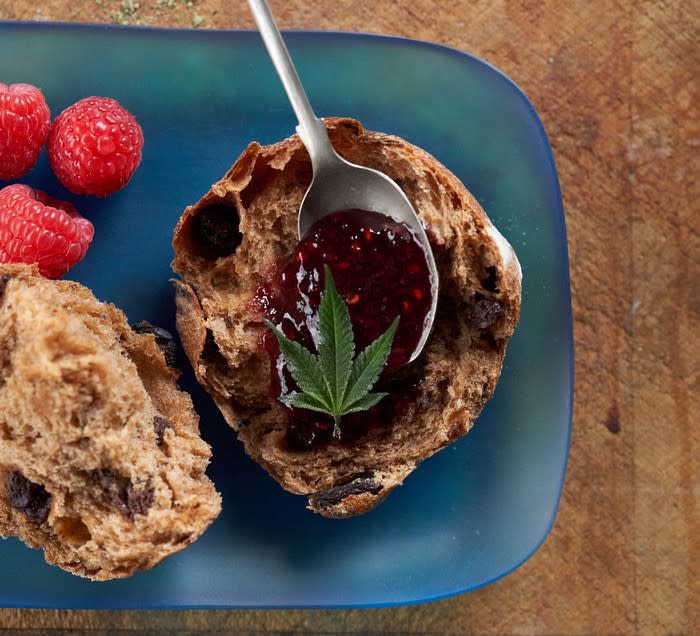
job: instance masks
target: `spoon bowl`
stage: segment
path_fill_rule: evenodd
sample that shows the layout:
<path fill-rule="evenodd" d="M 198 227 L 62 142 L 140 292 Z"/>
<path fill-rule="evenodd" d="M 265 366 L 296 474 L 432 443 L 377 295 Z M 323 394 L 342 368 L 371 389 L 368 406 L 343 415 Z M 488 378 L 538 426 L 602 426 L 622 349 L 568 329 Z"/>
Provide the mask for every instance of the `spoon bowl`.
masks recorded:
<path fill-rule="evenodd" d="M 315 222 L 336 211 L 346 209 L 359 209 L 381 213 L 407 226 L 417 238 L 422 247 L 428 242 L 423 227 L 411 203 L 398 185 L 385 174 L 377 170 L 354 164 L 344 159 L 332 150 L 332 154 L 314 166 L 312 182 L 304 196 L 299 210 L 298 225 L 299 236 L 303 237 Z"/>
<path fill-rule="evenodd" d="M 409 360 L 414 360 L 422 351 L 431 332 L 435 317 L 438 294 L 438 273 L 432 250 L 422 224 L 412 204 L 398 185 L 382 172 L 348 162 L 337 154 L 330 142 L 324 122 L 314 114 L 285 44 L 266 0 L 248 0 L 252 12 L 268 52 L 299 121 L 297 131 L 310 156 L 313 172 L 312 182 L 303 199 L 298 213 L 298 232 L 301 239 L 313 224 L 329 214 L 346 209 L 358 209 L 382 214 L 407 226 L 424 252 L 428 269 L 431 289 L 431 305 L 424 321 L 422 334 Z"/>

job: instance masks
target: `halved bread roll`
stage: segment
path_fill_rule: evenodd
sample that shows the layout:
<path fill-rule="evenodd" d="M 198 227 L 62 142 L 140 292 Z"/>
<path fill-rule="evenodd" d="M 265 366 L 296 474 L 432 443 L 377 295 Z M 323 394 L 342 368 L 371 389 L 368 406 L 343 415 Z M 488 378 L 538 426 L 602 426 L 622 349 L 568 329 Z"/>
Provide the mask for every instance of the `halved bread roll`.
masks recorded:
<path fill-rule="evenodd" d="M 312 175 L 309 156 L 297 135 L 267 147 L 252 142 L 230 169 L 199 202 L 186 209 L 175 230 L 173 270 L 181 276 L 176 285 L 178 331 L 199 382 L 209 392 L 250 455 L 288 491 L 307 496 L 310 509 L 328 517 L 347 517 L 368 511 L 381 501 L 423 460 L 468 432 L 496 386 L 508 341 L 520 316 L 521 270 L 513 250 L 489 220 L 476 200 L 449 170 L 424 151 L 395 136 L 366 131 L 356 120 L 331 118 L 326 121 L 331 142 L 340 155 L 353 162 L 383 171 L 400 185 L 414 205 L 427 230 L 436 258 L 441 283 L 435 327 L 423 354 L 408 373 L 414 374 L 415 386 L 408 405 L 392 424 L 347 443 L 330 443 L 321 448 L 297 451 L 287 443 L 288 412 L 270 392 L 270 359 L 260 343 L 265 326 L 252 298 L 274 264 L 292 252 L 297 242 L 297 212 Z"/>
<path fill-rule="evenodd" d="M 220 496 L 204 473 L 211 455 L 209 446 L 199 437 L 199 423 L 189 396 L 177 388 L 178 372 L 167 365 L 168 358 L 157 344 L 167 332 L 142 326 L 132 329 L 120 309 L 98 301 L 86 287 L 74 282 L 49 280 L 27 265 L 0 265 L 0 537 L 16 536 L 29 546 L 43 549 L 47 561 L 80 576 L 96 580 L 122 578 L 152 566 L 195 541 L 221 512 Z"/>

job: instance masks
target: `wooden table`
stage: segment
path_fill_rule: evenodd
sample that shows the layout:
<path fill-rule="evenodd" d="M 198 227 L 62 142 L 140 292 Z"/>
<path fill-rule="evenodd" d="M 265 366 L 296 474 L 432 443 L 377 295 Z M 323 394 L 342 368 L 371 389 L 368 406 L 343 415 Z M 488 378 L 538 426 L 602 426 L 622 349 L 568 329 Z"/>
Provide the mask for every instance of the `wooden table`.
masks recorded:
<path fill-rule="evenodd" d="M 266 611 L 99 612 L 0 609 L 0 631 L 16 629 L 26 634 L 80 630 L 111 633 L 143 629 L 153 633 L 194 632 L 366 634 L 700 634 L 700 377 L 700 267 L 698 91 L 700 7 L 696 0 L 471 0 L 271 0 L 282 27 L 356 30 L 404 35 L 451 45 L 485 58 L 514 78 L 532 99 L 551 138 L 562 186 L 569 234 L 576 348 L 576 393 L 570 462 L 557 524 L 539 552 L 515 573 L 484 589 L 436 603 L 378 610 Z M 0 19 L 108 22 L 206 28 L 253 27 L 245 0 L 142 0 L 135 2 L 116 0 L 0 0 Z"/>

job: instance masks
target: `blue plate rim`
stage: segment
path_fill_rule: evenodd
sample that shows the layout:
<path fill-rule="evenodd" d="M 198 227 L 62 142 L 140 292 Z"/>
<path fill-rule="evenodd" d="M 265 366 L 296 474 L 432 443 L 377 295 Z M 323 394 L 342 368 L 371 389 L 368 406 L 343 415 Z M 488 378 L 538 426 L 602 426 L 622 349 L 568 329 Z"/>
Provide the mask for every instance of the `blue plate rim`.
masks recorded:
<path fill-rule="evenodd" d="M 360 31 L 313 29 L 282 29 L 283 34 L 292 36 L 305 35 L 386 41 L 431 49 L 484 66 L 511 86 L 515 95 L 521 100 L 532 118 L 543 145 L 547 161 L 547 170 L 551 177 L 556 197 L 556 218 L 553 224 L 558 244 L 563 246 L 562 259 L 566 265 L 562 271 L 562 281 L 566 296 L 566 310 L 562 317 L 562 323 L 567 336 L 565 351 L 568 364 L 566 369 L 565 390 L 568 397 L 568 409 L 564 445 L 564 458 L 558 490 L 546 528 L 542 536 L 524 556 L 507 569 L 497 575 L 478 583 L 444 591 L 433 595 L 395 601 L 349 604 L 231 605 L 224 604 L 164 605 L 147 609 L 179 610 L 234 609 L 347 609 L 392 607 L 435 602 L 483 588 L 509 575 L 531 559 L 537 553 L 549 536 L 556 521 L 567 472 L 571 442 L 574 396 L 575 355 L 573 337 L 573 320 L 569 254 L 565 214 L 561 189 L 551 144 L 541 119 L 532 102 L 523 89 L 506 73 L 488 61 L 476 55 L 449 45 L 403 36 Z M 66 28 L 90 31 L 139 31 L 149 33 L 215 34 L 221 36 L 240 34 L 251 36 L 259 33 L 254 29 L 166 27 L 157 25 L 129 25 L 66 21 L 42 22 L 27 20 L 6 20 L 0 20 L 0 29 L 11 28 Z M 17 604 L 12 607 L 60 608 L 60 605 L 41 605 Z M 130 606 L 114 605 L 111 609 L 145 609 Z M 74 604 L 71 609 L 90 609 Z"/>

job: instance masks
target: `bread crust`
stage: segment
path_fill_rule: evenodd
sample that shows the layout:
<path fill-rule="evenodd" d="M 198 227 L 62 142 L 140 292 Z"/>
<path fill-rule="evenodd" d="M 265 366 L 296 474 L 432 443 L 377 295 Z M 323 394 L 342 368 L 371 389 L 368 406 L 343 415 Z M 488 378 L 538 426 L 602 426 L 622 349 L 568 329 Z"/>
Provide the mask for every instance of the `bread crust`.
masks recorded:
<path fill-rule="evenodd" d="M 45 280 L 34 267 L 0 264 L 0 510 L 0 536 L 16 536 L 29 546 L 43 549 L 47 561 L 77 575 L 95 580 L 122 578 L 151 567 L 195 541 L 221 512 L 221 498 L 204 472 L 211 456 L 210 447 L 199 437 L 199 423 L 189 396 L 177 388 L 178 371 L 167 366 L 166 359 L 153 334 L 133 331 L 120 309 L 95 299 L 90 290 L 75 282 Z"/>
<path fill-rule="evenodd" d="M 308 154 L 297 135 L 268 146 L 252 142 L 227 172 L 198 202 L 185 210 L 175 229 L 173 270 L 181 276 L 177 286 L 177 326 L 184 347 L 200 383 L 209 392 L 250 455 L 287 490 L 309 497 L 309 509 L 328 517 L 339 518 L 365 513 L 383 500 L 423 460 L 467 433 L 496 386 L 508 341 L 520 316 L 521 270 L 512 248 L 493 226 L 476 200 L 453 174 L 428 153 L 395 136 L 365 130 L 358 121 L 344 118 L 327 118 L 326 124 L 333 147 L 347 160 L 383 171 L 400 185 L 416 209 L 429 234 L 438 266 L 441 288 L 435 327 L 420 360 L 424 377 L 408 408 L 388 430 L 375 431 L 350 444 L 331 444 L 322 449 L 294 453 L 285 446 L 286 412 L 269 393 L 270 371 L 268 356 L 259 345 L 265 325 L 250 301 L 275 262 L 292 252 L 297 242 L 297 211 L 312 177 Z M 237 219 L 240 242 L 231 253 L 211 257 L 194 227 L 198 216 L 216 210 Z"/>

